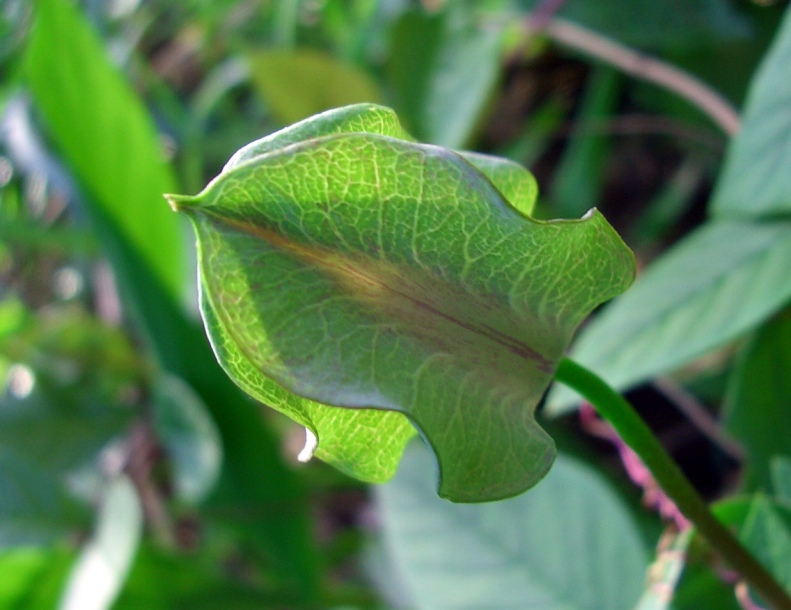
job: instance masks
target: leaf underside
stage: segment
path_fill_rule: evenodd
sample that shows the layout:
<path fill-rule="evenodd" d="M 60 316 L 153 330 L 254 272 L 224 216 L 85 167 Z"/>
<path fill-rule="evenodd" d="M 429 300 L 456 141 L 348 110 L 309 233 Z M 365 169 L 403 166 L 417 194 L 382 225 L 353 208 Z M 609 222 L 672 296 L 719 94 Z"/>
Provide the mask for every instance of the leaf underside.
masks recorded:
<path fill-rule="evenodd" d="M 535 421 L 534 412 L 578 324 L 597 305 L 626 289 L 634 276 L 633 255 L 596 210 L 577 221 L 536 222 L 528 218 L 537 192 L 532 175 L 513 163 L 475 154 L 463 154 L 410 141 L 391 111 L 370 104 L 327 112 L 245 147 L 233 157 L 221 175 L 196 197 L 170 196 L 172 206 L 190 215 L 198 237 L 204 320 L 217 356 L 231 377 L 246 391 L 307 427 L 319 437 L 317 456 L 364 480 L 383 481 L 393 474 L 414 425 L 434 451 L 439 469 L 439 494 L 455 501 L 487 501 L 513 496 L 535 484 L 548 471 L 555 454 L 554 443 Z"/>

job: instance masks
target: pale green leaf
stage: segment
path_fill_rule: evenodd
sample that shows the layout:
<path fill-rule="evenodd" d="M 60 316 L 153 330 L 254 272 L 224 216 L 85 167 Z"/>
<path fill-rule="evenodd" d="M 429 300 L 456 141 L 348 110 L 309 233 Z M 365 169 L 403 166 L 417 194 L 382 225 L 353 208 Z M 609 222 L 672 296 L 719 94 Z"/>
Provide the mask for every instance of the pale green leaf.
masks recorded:
<path fill-rule="evenodd" d="M 495 504 L 458 506 L 437 498 L 424 472 L 432 466 L 428 453 L 414 445 L 405 454 L 401 468 L 393 481 L 376 489 L 378 507 L 382 515 L 385 544 L 418 610 L 539 608 L 543 610 L 624 610 L 632 607 L 639 598 L 649 560 L 649 551 L 630 512 L 608 485 L 595 471 L 561 454 L 549 475 L 531 493 Z"/>
<path fill-rule="evenodd" d="M 633 257 L 605 220 L 595 211 L 578 221 L 534 222 L 510 205 L 487 177 L 455 152 L 376 134 L 352 132 L 317 137 L 254 156 L 220 175 L 198 197 L 170 196 L 173 206 L 190 214 L 198 236 L 205 319 L 218 357 L 239 384 L 314 431 L 327 454 L 372 455 L 384 449 L 369 440 L 382 434 L 357 436 L 358 418 L 382 418 L 391 430 L 398 413 L 406 414 L 433 447 L 440 465 L 440 494 L 461 501 L 491 500 L 517 494 L 534 484 L 547 472 L 554 455 L 553 443 L 532 416 L 577 325 L 598 304 L 627 288 L 633 276 Z M 273 395 L 276 384 L 303 398 L 287 400 Z M 399 452 L 390 448 L 385 459 L 392 473 Z M 399 420 L 399 445 L 408 435 L 404 420 Z M 524 193 L 534 188 L 532 179 L 524 178 Z M 505 176 L 515 178 L 513 164 Z M 339 445 L 326 446 L 328 436 Z M 370 408 L 389 412 L 382 417 Z"/>
<path fill-rule="evenodd" d="M 157 133 L 146 110 L 120 72 L 111 64 L 100 39 L 73 4 L 65 0 L 42 0 L 36 3 L 36 17 L 27 50 L 26 76 L 36 106 L 44 118 L 48 132 L 92 203 L 96 204 L 140 254 L 144 262 L 173 297 L 181 294 L 184 277 L 183 254 L 183 235 L 178 222 L 161 204 L 161 194 L 174 188 L 174 180 L 164 160 Z"/>
<path fill-rule="evenodd" d="M 791 298 L 791 276 L 788 271 L 791 254 L 791 222 L 768 223 L 712 222 L 692 233 L 649 267 L 638 279 L 632 289 L 614 302 L 581 333 L 571 352 L 572 359 L 593 370 L 615 387 L 627 388 L 657 375 L 670 372 L 748 331 L 780 308 Z M 555 386 L 550 397 L 550 409 L 557 414 L 574 405 L 576 395 L 564 386 Z"/>
<path fill-rule="evenodd" d="M 59 605 L 59 610 L 105 610 L 111 607 L 124 582 L 135 555 L 143 529 L 143 509 L 133 484 L 126 476 L 120 476 L 108 484 L 99 512 L 96 527 L 92 537 L 86 544 L 72 570 Z"/>
<path fill-rule="evenodd" d="M 299 49 L 294 51 L 262 50 L 251 52 L 248 57 L 252 82 L 277 119 L 284 124 L 292 123 L 329 109 L 336 107 L 365 102 L 378 102 L 381 98 L 377 85 L 368 75 L 352 65 L 343 63 L 323 52 L 309 49 Z"/>
<path fill-rule="evenodd" d="M 791 172 L 787 170 L 791 163 L 791 114 L 787 111 L 791 103 L 791 81 L 788 77 L 788 67 L 791 63 L 791 8 L 789 8 L 772 46 L 752 82 L 740 130 L 730 145 L 724 167 L 712 200 L 712 211 L 716 216 L 731 218 L 752 218 L 791 214 Z"/>

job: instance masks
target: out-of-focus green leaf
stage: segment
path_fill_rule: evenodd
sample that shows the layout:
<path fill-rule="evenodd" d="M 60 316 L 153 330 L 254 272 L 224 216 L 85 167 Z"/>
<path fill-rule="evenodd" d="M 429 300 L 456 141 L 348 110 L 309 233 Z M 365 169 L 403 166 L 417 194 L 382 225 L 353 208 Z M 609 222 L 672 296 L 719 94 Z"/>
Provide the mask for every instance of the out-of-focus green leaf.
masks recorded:
<path fill-rule="evenodd" d="M 554 212 L 565 218 L 576 218 L 597 205 L 606 176 L 605 170 L 609 148 L 609 140 L 608 136 L 585 133 L 586 125 L 605 119 L 614 113 L 620 87 L 621 76 L 615 69 L 602 67 L 595 70 L 589 80 L 575 120 L 580 132 L 571 135 L 563 156 L 554 173 L 551 194 Z"/>
<path fill-rule="evenodd" d="M 747 331 L 771 315 L 791 299 L 791 276 L 788 271 L 791 254 L 791 223 L 779 222 L 770 224 L 729 222 L 711 222 L 693 232 L 647 269 L 628 292 L 606 308 L 603 313 L 582 331 L 570 354 L 574 359 L 594 371 L 618 388 L 627 388 L 654 376 L 674 370 Z M 549 405 L 552 412 L 559 413 L 571 407 L 575 401 L 574 392 L 558 384 L 550 394 Z"/>
<path fill-rule="evenodd" d="M 170 196 L 174 208 L 188 212 L 198 234 L 204 317 L 216 351 L 228 373 L 244 388 L 312 430 L 319 438 L 319 455 L 360 476 L 356 462 L 374 460 L 375 467 L 396 464 L 406 433 L 396 443 L 375 431 L 380 421 L 390 430 L 402 412 L 414 422 L 434 449 L 440 468 L 440 495 L 459 501 L 481 501 L 513 496 L 535 484 L 549 470 L 555 445 L 532 417 L 575 328 L 593 307 L 628 287 L 634 272 L 632 254 L 598 212 L 576 221 L 534 222 L 506 201 L 490 179 L 499 181 L 498 165 L 488 157 L 482 172 L 455 152 L 375 134 L 354 132 L 314 138 L 250 158 L 224 172 L 196 197 Z M 515 189 L 513 164 L 503 161 L 503 190 L 535 194 L 533 178 L 522 169 L 523 189 Z M 391 112 L 371 107 L 384 121 Z M 331 114 L 325 117 L 333 130 L 338 127 Z"/>
<path fill-rule="evenodd" d="M 726 424 L 729 431 L 742 442 L 747 454 L 746 467 L 764 491 L 769 492 L 773 488 L 771 466 L 773 458 L 781 456 L 791 460 L 791 351 L 791 310 L 786 310 L 775 319 L 762 327 L 744 349 L 733 371 L 725 402 Z"/>
<path fill-rule="evenodd" d="M 396 109 L 409 129 L 419 140 L 453 148 L 462 148 L 468 143 L 498 79 L 503 33 L 496 27 L 477 20 L 474 11 L 455 10 L 450 6 L 445 10 L 435 14 L 418 11 L 405 13 L 392 28 L 388 69 L 394 90 Z"/>
<path fill-rule="evenodd" d="M 137 550 L 143 526 L 143 509 L 133 484 L 126 476 L 120 476 L 107 486 L 99 512 L 96 527 L 92 537 L 82 550 L 69 578 L 59 605 L 59 610 L 108 610 L 122 587 Z"/>
<path fill-rule="evenodd" d="M 42 466 L 25 455 L 21 455 L 5 445 L 0 445 L 0 525 L 0 550 L 15 546 L 36 546 L 62 539 L 69 529 L 84 523 L 84 515 L 64 492 L 61 481 L 52 470 Z"/>
<path fill-rule="evenodd" d="M 154 389 L 155 429 L 170 458 L 174 472 L 175 493 L 187 503 L 199 503 L 212 489 L 220 473 L 222 458 L 222 445 L 220 436 L 201 399 L 187 384 L 177 377 L 165 374 L 158 381 Z"/>
<path fill-rule="evenodd" d="M 396 478 L 376 490 L 378 507 L 381 511 L 386 545 L 418 608 L 436 610 L 478 608 L 539 608 L 543 610 L 624 609 L 632 607 L 639 597 L 650 555 L 632 516 L 606 482 L 595 471 L 561 454 L 549 475 L 529 494 L 495 504 L 460 506 L 436 498 L 424 472 L 432 467 L 429 453 L 416 445 L 407 450 Z"/>
<path fill-rule="evenodd" d="M 21 547 L 0 550 L 0 607 L 4 610 L 52 610 L 57 607 L 57 601 L 75 553 L 65 548 L 41 548 Z"/>
<path fill-rule="evenodd" d="M 743 542 L 786 589 L 791 589 L 791 554 L 789 550 L 791 546 L 791 509 L 787 506 L 774 502 L 765 496 L 759 494 L 753 502 L 749 513 L 745 521 L 740 537 Z"/>
<path fill-rule="evenodd" d="M 282 591 L 270 586 L 255 585 L 239 575 L 224 574 L 222 568 L 208 563 L 205 557 L 187 554 L 170 554 L 142 545 L 129 574 L 127 581 L 112 610 L 262 610 L 272 608 L 302 607 L 295 599 Z"/>
<path fill-rule="evenodd" d="M 252 52 L 248 57 L 252 82 L 276 118 L 283 124 L 290 124 L 331 108 L 366 102 L 379 102 L 381 98 L 377 84 L 365 73 L 351 65 L 345 64 L 325 53 L 309 49 L 301 49 L 293 51 L 263 50 Z"/>
<path fill-rule="evenodd" d="M 791 211 L 791 173 L 785 169 L 791 165 L 791 116 L 787 111 L 791 101 L 791 81 L 787 77 L 788 67 L 791 63 L 791 8 L 789 8 L 770 50 L 752 82 L 740 131 L 730 146 L 723 170 L 712 200 L 712 212 L 720 218 L 750 218 L 789 215 Z"/>
<path fill-rule="evenodd" d="M 32 388 L 29 394 L 17 397 L 12 394 L 4 394 L 0 399 L 0 445 L 46 468 L 51 472 L 61 474 L 80 465 L 86 460 L 92 457 L 114 436 L 123 431 L 131 416 L 130 412 L 101 400 L 101 394 L 87 393 L 85 388 L 59 384 L 33 371 L 29 371 Z"/>
<path fill-rule="evenodd" d="M 178 221 L 168 214 L 161 202 L 161 193 L 173 190 L 174 180 L 164 160 L 156 131 L 144 107 L 119 71 L 111 64 L 97 35 L 75 7 L 65 0 L 39 0 L 36 4 L 36 16 L 26 54 L 26 76 L 35 102 L 58 149 L 89 196 L 118 227 L 141 256 L 143 262 L 172 296 L 180 296 L 184 284 L 183 237 Z"/>
<path fill-rule="evenodd" d="M 791 503 L 791 458 L 780 455 L 773 458 L 770 464 L 770 468 L 772 480 L 772 487 L 778 500 Z"/>

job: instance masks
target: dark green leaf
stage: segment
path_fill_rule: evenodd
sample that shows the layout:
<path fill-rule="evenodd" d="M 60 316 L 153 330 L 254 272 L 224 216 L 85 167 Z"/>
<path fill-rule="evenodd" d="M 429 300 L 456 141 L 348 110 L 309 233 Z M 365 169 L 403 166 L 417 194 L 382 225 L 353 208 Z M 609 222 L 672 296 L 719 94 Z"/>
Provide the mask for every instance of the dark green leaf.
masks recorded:
<path fill-rule="evenodd" d="M 494 504 L 461 507 L 436 498 L 424 472 L 432 466 L 428 453 L 414 445 L 406 452 L 401 468 L 393 481 L 377 489 L 378 505 L 382 514 L 386 545 L 418 608 L 437 610 L 480 608 L 539 608 L 543 610 L 630 609 L 639 598 L 649 560 L 648 550 L 630 513 L 603 479 L 593 470 L 561 454 L 549 475 L 529 494 Z"/>
<path fill-rule="evenodd" d="M 61 153 L 87 193 L 124 233 L 150 269 L 172 296 L 180 295 L 184 284 L 183 241 L 179 224 L 161 205 L 161 194 L 173 189 L 174 181 L 164 160 L 157 133 L 144 107 L 117 69 L 111 64 L 97 35 L 75 7 L 65 0 L 40 0 L 37 4 L 36 18 L 27 49 L 26 75 L 36 105 L 44 117 L 48 130 Z"/>
<path fill-rule="evenodd" d="M 594 212 L 579 221 L 534 222 L 506 201 L 486 176 L 498 181 L 505 192 L 535 193 L 533 177 L 502 160 L 502 175 L 490 158 L 477 169 L 457 153 L 373 133 L 340 133 L 331 113 L 325 116 L 333 133 L 276 149 L 279 135 L 267 140 L 274 150 L 233 164 L 197 197 L 171 196 L 173 206 L 190 214 L 198 235 L 204 314 L 210 336 L 223 366 L 242 387 L 312 430 L 319 438 L 319 455 L 360 476 L 373 478 L 369 470 L 355 470 L 358 459 L 392 471 L 409 432 L 403 413 L 415 423 L 437 454 L 441 476 L 440 494 L 459 501 L 491 500 L 517 494 L 534 484 L 547 472 L 554 455 L 554 445 L 532 415 L 576 327 L 594 306 L 624 290 L 632 280 L 634 258 L 600 214 Z M 386 110 L 369 107 L 384 126 L 392 115 Z M 376 431 L 376 421 L 397 432 L 391 439 Z M 288 129 L 282 141 L 292 142 Z"/>
<path fill-rule="evenodd" d="M 791 82 L 787 77 L 788 67 L 791 63 L 791 9 L 787 9 L 786 15 L 769 52 L 752 82 L 740 131 L 731 144 L 712 202 L 712 211 L 716 216 L 731 218 L 752 218 L 791 214 L 791 173 L 786 169 L 791 163 L 791 116 L 787 110 L 791 102 Z"/>
<path fill-rule="evenodd" d="M 730 222 L 712 222 L 692 233 L 647 269 L 629 292 L 614 302 L 581 333 L 572 351 L 572 358 L 596 372 L 615 387 L 626 388 L 657 375 L 672 371 L 747 331 L 779 309 L 791 298 L 791 276 L 788 271 L 791 254 L 791 222 L 767 224 Z M 557 413 L 571 407 L 575 400 L 572 392 L 563 386 L 557 386 L 550 397 L 550 408 Z"/>
<path fill-rule="evenodd" d="M 791 457 L 791 388 L 791 310 L 787 310 L 760 329 L 744 349 L 733 371 L 725 401 L 726 423 L 728 430 L 743 444 L 747 454 L 747 467 L 763 490 L 769 492 L 772 488 L 771 462 L 775 456 Z"/>
<path fill-rule="evenodd" d="M 620 89 L 621 75 L 612 68 L 598 68 L 589 79 L 586 90 L 575 118 L 576 123 L 581 131 L 571 135 L 562 158 L 554 174 L 551 193 L 553 208 L 560 216 L 565 218 L 578 217 L 598 204 L 606 174 L 605 170 L 610 146 L 609 137 L 584 131 L 586 126 L 605 120 L 613 114 Z"/>

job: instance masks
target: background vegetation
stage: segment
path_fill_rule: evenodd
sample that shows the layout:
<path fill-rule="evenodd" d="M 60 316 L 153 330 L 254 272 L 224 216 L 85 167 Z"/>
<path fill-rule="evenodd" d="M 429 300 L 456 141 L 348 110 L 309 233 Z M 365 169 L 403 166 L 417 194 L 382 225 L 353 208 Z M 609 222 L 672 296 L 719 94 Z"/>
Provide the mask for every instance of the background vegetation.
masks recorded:
<path fill-rule="evenodd" d="M 783 2 L 641 0 L 559 1 L 257 0 L 138 1 L 6 0 L 0 7 L 0 380 L 0 608 L 223 608 L 654 608 L 750 608 L 745 590 L 690 534 L 676 535 L 686 525 L 619 440 L 560 387 L 550 391 L 543 419 L 562 452 L 550 476 L 527 495 L 491 505 L 455 506 L 436 498 L 429 457 L 414 444 L 394 481 L 371 490 L 320 463 L 296 464 L 304 432 L 243 396 L 216 365 L 197 316 L 191 238 L 161 193 L 199 191 L 241 145 L 326 108 L 368 100 L 391 105 L 420 141 L 505 155 L 533 169 L 541 188 L 539 217 L 577 217 L 597 205 L 633 248 L 644 271 L 635 287 L 602 311 L 583 331 L 571 354 L 629 393 L 695 482 L 717 509 L 788 588 L 791 582 L 791 343 L 791 172 L 791 25 Z M 666 597 L 684 567 L 673 603 Z"/>

